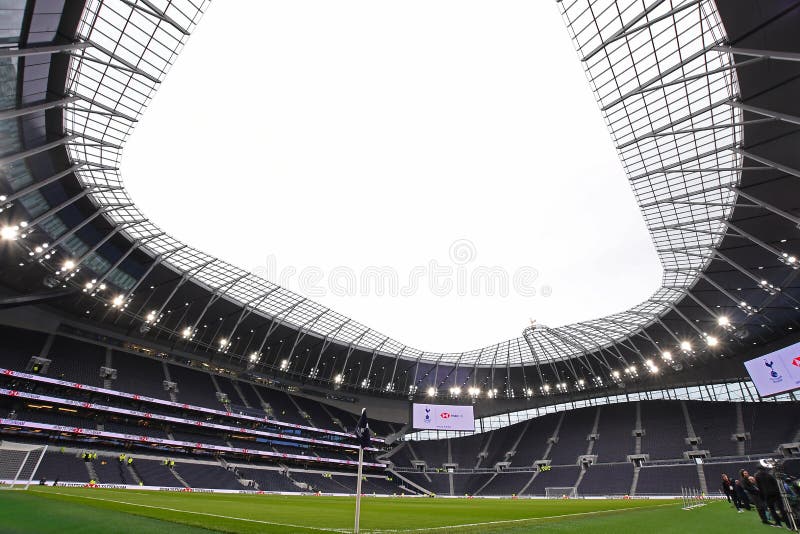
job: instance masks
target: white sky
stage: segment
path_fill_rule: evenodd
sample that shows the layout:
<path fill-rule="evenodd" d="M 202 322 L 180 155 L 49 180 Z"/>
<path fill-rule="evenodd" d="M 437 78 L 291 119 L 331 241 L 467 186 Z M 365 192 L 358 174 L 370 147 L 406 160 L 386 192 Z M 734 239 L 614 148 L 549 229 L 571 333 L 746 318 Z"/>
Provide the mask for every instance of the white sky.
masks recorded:
<path fill-rule="evenodd" d="M 209 253 L 256 272 L 416 348 L 431 351 L 457 351 L 473 349 L 519 335 L 531 316 L 550 327 L 618 312 L 647 298 L 660 282 L 661 267 L 555 2 L 464 0 L 341 0 L 243 1 L 212 3 L 124 150 L 122 172 L 132 196 L 146 215 L 178 238 Z M 509 281 L 507 295 L 488 290 L 479 267 L 502 267 Z M 362 278 L 372 265 L 380 268 L 383 292 Z M 433 277 L 430 261 L 453 272 Z M 451 260 L 452 242 L 467 259 Z M 305 272 L 306 280 L 285 274 L 289 268 Z M 389 266 L 396 273 L 397 287 L 391 288 Z M 346 288 L 350 271 L 357 284 Z M 420 287 L 409 291 L 413 278 Z"/>

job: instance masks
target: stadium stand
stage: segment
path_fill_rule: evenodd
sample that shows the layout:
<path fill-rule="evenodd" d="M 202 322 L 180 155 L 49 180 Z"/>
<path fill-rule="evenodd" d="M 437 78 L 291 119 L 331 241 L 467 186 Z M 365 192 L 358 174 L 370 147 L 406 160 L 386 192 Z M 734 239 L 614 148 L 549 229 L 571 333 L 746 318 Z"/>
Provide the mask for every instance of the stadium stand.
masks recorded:
<path fill-rule="evenodd" d="M 177 384 L 178 393 L 177 394 L 178 401 L 186 403 L 216 409 L 224 409 L 224 406 L 216 399 L 216 390 L 214 387 L 209 374 L 203 371 L 199 371 L 176 365 L 168 364 L 169 373 L 171 380 Z"/>
<path fill-rule="evenodd" d="M 181 485 L 177 479 L 172 473 L 167 466 L 163 465 L 163 461 L 136 458 L 132 466 L 144 484 L 149 486 L 170 487 L 180 487 Z"/>
<path fill-rule="evenodd" d="M 545 459 L 549 444 L 548 439 L 553 436 L 561 419 L 561 414 L 549 414 L 542 417 L 531 420 L 526 431 L 517 447 L 515 455 L 511 459 L 512 466 L 519 467 L 532 467 L 535 461 Z"/>
<path fill-rule="evenodd" d="M 641 403 L 642 425 L 645 433 L 642 439 L 642 452 L 649 454 L 651 459 L 660 459 L 681 458 L 681 452 L 690 449 L 685 440 L 688 436 L 685 420 L 679 403 L 668 401 L 650 401 Z"/>
<path fill-rule="evenodd" d="M 0 337 L 3 341 L 2 348 L 0 355 L 0 365 L 7 368 L 24 370 L 32 356 L 40 356 L 41 352 L 44 347 L 47 336 L 42 333 L 0 325 Z"/>
<path fill-rule="evenodd" d="M 48 450 L 44 456 L 37 472 L 37 478 L 44 478 L 51 482 L 57 479 L 61 481 L 89 482 L 89 475 L 82 459 L 73 452 L 71 453 Z"/>
<path fill-rule="evenodd" d="M 546 487 L 574 487 L 580 474 L 580 468 L 577 466 L 553 466 L 550 471 L 544 471 L 539 473 L 524 493 L 524 494 L 542 496 L 546 494 Z"/>
<path fill-rule="evenodd" d="M 100 368 L 106 364 L 105 348 L 61 336 L 56 336 L 47 356 L 51 361 L 48 371 L 48 375 L 73 381 L 84 384 L 96 386 L 103 386 L 103 382 L 100 376 Z"/>
<path fill-rule="evenodd" d="M 247 488 L 239 483 L 234 473 L 218 465 L 194 463 L 179 463 L 173 468 L 183 480 L 192 488 L 227 489 L 242 490 Z"/>
<path fill-rule="evenodd" d="M 636 404 L 630 403 L 624 404 L 610 405 L 600 407 L 600 415 L 598 429 L 598 438 L 592 451 L 598 457 L 596 461 L 602 463 L 621 462 L 627 461 L 627 455 L 635 452 L 633 432 L 635 425 Z"/>
<path fill-rule="evenodd" d="M 166 400 L 170 399 L 168 392 L 163 387 L 164 376 L 163 363 L 147 358 L 134 356 L 130 354 L 115 351 L 112 356 L 112 368 L 117 369 L 117 377 L 113 382 L 113 388 L 120 391 L 135 393 Z"/>
<path fill-rule="evenodd" d="M 482 496 L 490 496 L 518 494 L 532 476 L 532 472 L 516 472 L 514 473 L 501 473 L 489 480 L 485 486 L 476 488 L 476 491 L 481 490 L 477 493 Z"/>
<path fill-rule="evenodd" d="M 695 488 L 700 488 L 697 466 L 693 464 L 685 465 L 655 466 L 645 466 L 640 469 L 636 491 L 636 495 L 643 495 L 654 494 L 658 495 L 673 494 L 680 494 L 682 487 Z"/>
<path fill-rule="evenodd" d="M 630 493 L 634 472 L 634 467 L 632 463 L 624 463 L 620 464 L 594 464 L 588 467 L 584 476 L 578 488 L 578 493 L 582 495 L 626 495 Z"/>
<path fill-rule="evenodd" d="M 587 438 L 592 430 L 598 408 L 591 407 L 576 410 L 566 413 L 558 433 L 558 441 L 551 451 L 550 458 L 555 465 L 562 465 L 577 464 L 578 457 L 586 453 L 588 442 Z"/>

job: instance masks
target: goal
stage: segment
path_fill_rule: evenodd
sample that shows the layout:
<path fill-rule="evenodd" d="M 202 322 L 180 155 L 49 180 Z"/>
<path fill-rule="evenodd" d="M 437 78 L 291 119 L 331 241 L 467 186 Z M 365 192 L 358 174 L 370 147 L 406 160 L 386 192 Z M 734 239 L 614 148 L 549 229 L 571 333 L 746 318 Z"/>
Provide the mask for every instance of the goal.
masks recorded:
<path fill-rule="evenodd" d="M 0 442 L 0 489 L 28 489 L 44 456 L 48 445 L 35 445 L 7 442 Z"/>
<path fill-rule="evenodd" d="M 574 487 L 545 487 L 545 494 L 547 498 L 575 498 L 577 495 L 576 491 Z"/>

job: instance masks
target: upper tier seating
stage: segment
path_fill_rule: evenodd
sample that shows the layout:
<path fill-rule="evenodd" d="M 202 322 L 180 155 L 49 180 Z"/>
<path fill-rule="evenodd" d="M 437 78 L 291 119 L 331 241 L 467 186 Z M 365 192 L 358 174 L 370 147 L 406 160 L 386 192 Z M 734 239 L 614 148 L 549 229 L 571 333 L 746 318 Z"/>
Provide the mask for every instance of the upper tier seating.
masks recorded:
<path fill-rule="evenodd" d="M 691 450 L 690 446 L 685 443 L 685 439 L 688 435 L 685 420 L 680 402 L 656 400 L 641 403 L 641 412 L 642 424 L 645 434 L 642 439 L 642 452 L 650 455 L 650 459 L 666 459 L 681 458 L 682 451 Z"/>
<path fill-rule="evenodd" d="M 100 368 L 106 364 L 106 350 L 101 347 L 57 335 L 47 356 L 51 361 L 47 375 L 53 377 L 99 387 L 103 387 L 103 381 L 100 376 Z"/>
<path fill-rule="evenodd" d="M 47 335 L 41 333 L 13 328 L 0 325 L 0 340 L 2 340 L 2 348 L 0 351 L 0 367 L 18 370 L 24 370 L 32 356 L 40 356 L 46 340 Z"/>
<path fill-rule="evenodd" d="M 601 463 L 618 462 L 626 461 L 627 455 L 635 453 L 635 439 L 633 435 L 636 416 L 636 403 L 627 403 L 623 404 L 602 406 L 598 428 L 598 439 L 591 453 L 598 456 L 597 462 Z"/>
<path fill-rule="evenodd" d="M 164 378 L 163 363 L 147 358 L 134 356 L 126 353 L 114 352 L 112 356 L 112 368 L 117 369 L 117 377 L 112 383 L 113 389 L 131 393 L 136 393 L 165 400 L 170 400 L 168 392 L 164 390 L 163 384 Z"/>
<path fill-rule="evenodd" d="M 207 372 L 195 370 L 176 365 L 168 364 L 169 372 L 172 381 L 176 383 L 178 391 L 177 398 L 179 402 L 206 407 L 218 410 L 223 410 L 224 406 L 216 399 L 216 392 L 210 376 Z"/>
<path fill-rule="evenodd" d="M 745 430 L 750 433 L 750 440 L 746 444 L 746 454 L 765 452 L 774 452 L 781 443 L 792 442 L 800 429 L 800 407 L 794 403 L 748 403 L 743 406 L 743 415 Z"/>
<path fill-rule="evenodd" d="M 737 443 L 730 438 L 736 432 L 736 407 L 733 403 L 715 402 L 687 402 L 687 407 L 695 434 L 701 438 L 700 449 L 708 450 L 712 456 L 737 456 Z"/>
<path fill-rule="evenodd" d="M 516 453 L 511 460 L 512 466 L 519 467 L 532 467 L 535 461 L 544 459 L 545 453 L 548 446 L 548 439 L 553 436 L 561 416 L 560 412 L 559 414 L 550 414 L 531 420 L 525 433 L 516 449 Z"/>
<path fill-rule="evenodd" d="M 577 460 L 580 455 L 585 454 L 589 443 L 587 439 L 592 430 L 597 412 L 597 407 L 592 407 L 566 412 L 558 436 L 558 442 L 553 446 L 550 456 L 553 464 L 562 465 L 577 464 Z"/>
<path fill-rule="evenodd" d="M 221 392 L 227 395 L 232 406 L 245 406 L 244 402 L 229 378 L 220 376 L 215 377 L 215 378 Z M 251 407 L 261 410 L 261 406 L 257 404 Z"/>

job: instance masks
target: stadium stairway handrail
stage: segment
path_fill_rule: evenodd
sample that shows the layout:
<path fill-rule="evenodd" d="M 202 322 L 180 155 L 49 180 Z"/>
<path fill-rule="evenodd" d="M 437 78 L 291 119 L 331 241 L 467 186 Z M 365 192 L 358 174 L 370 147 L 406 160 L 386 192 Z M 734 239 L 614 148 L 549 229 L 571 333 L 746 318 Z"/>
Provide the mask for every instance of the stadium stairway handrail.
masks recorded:
<path fill-rule="evenodd" d="M 4 396 L 48 402 L 90 410 L 128 415 L 149 420 L 155 420 L 187 425 L 197 428 L 208 428 L 244 434 L 256 435 L 285 440 L 358 450 L 359 445 L 278 433 L 239 427 L 235 427 L 213 423 L 180 418 L 167 415 L 139 411 L 56 397 L 3 388 L 0 388 L 0 396 Z M 368 447 L 364 451 L 380 452 L 380 448 Z"/>
<path fill-rule="evenodd" d="M 326 434 L 352 438 L 353 434 L 274 420 L 267 417 L 260 418 L 253 416 L 226 411 L 149 397 L 143 395 L 98 387 L 44 376 L 36 375 L 4 368 L 0 368 L 0 375 L 57 385 L 69 388 L 98 393 L 149 403 L 212 414 L 219 416 L 260 422 L 290 428 Z M 372 442 L 385 443 L 383 438 L 371 437 Z"/>
<path fill-rule="evenodd" d="M 141 444 L 150 444 L 174 446 L 220 452 L 228 452 L 268 458 L 274 458 L 296 460 L 307 462 L 328 463 L 357 466 L 359 462 L 352 460 L 343 460 L 339 459 L 271 452 L 258 449 L 249 449 L 209 444 L 198 442 L 189 442 L 131 434 L 127 434 L 77 427 L 57 425 L 14 419 L 0 418 L 0 427 L 17 427 L 33 429 L 54 431 L 67 434 L 115 439 L 120 441 Z M 363 462 L 364 466 L 380 468 L 386 468 L 385 464 L 369 462 Z"/>

